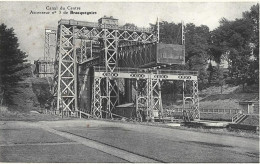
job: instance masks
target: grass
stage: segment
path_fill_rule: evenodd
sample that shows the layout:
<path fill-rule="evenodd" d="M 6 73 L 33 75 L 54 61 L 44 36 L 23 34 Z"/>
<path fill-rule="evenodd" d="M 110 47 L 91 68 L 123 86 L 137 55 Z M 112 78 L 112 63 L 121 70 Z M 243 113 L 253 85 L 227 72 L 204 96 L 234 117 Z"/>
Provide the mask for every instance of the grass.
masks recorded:
<path fill-rule="evenodd" d="M 211 95 L 220 94 L 221 92 L 221 86 L 212 86 L 210 87 L 209 87 L 200 91 L 200 94 L 203 95 Z M 234 92 L 239 89 L 239 86 L 235 86 L 225 85 L 222 87 L 222 94 L 229 94 L 233 92 Z"/>
<path fill-rule="evenodd" d="M 248 115 L 248 116 L 245 120 L 241 122 L 241 124 L 248 125 L 260 126 L 259 125 L 259 115 Z"/>
<path fill-rule="evenodd" d="M 255 139 L 259 139 L 259 131 L 255 132 L 255 131 L 244 130 L 236 129 L 218 128 L 209 128 L 197 127 L 177 126 L 174 127 L 166 125 L 165 123 L 159 122 L 140 122 L 134 121 L 116 120 L 102 119 L 102 121 L 116 122 L 120 123 L 131 124 L 138 124 L 148 126 L 157 126 L 165 128 L 169 128 L 182 130 L 197 131 L 195 132 L 207 133 L 223 135 L 233 136 L 249 138 Z"/>
<path fill-rule="evenodd" d="M 171 127 L 161 122 L 139 122 L 135 121 L 117 120 L 110 120 L 102 119 L 102 121 L 108 121 L 121 123 L 134 124 L 138 124 L 150 126 L 158 126 L 166 128 L 170 128 L 184 130 L 196 131 L 199 132 L 216 134 L 223 135 L 228 135 L 241 137 L 259 139 L 259 132 L 248 131 L 244 130 L 237 130 L 213 128 L 209 129 L 204 128 L 200 127 L 195 128 L 193 127 L 187 127 L 183 126 L 177 127 Z M 28 112 L 24 113 L 16 111 L 9 111 L 7 107 L 3 106 L 0 106 L 0 121 L 31 121 L 35 122 L 40 121 L 53 121 L 60 120 L 73 119 L 71 118 L 62 118 L 58 116 L 46 114 L 41 114 Z"/>
<path fill-rule="evenodd" d="M 208 96 L 204 99 L 201 101 L 211 101 L 222 100 L 235 99 L 241 101 L 252 100 L 256 100 L 256 102 L 259 98 L 259 94 L 257 93 L 233 93 L 229 94 L 222 94 L 210 95 Z"/>
<path fill-rule="evenodd" d="M 0 106 L 0 121 L 49 121 L 60 120 L 61 118 L 57 116 L 53 115 L 40 114 L 35 112 L 26 112 L 12 111 L 8 110 L 8 108 L 4 106 Z"/>
<path fill-rule="evenodd" d="M 202 128 L 204 127 L 195 128 L 182 126 L 180 127 L 173 127 L 171 128 L 176 128 L 184 130 L 197 131 L 195 132 L 209 133 L 214 134 L 225 135 L 241 137 L 257 139 L 258 141 L 259 137 L 259 131 L 253 132 L 255 131 L 251 131 L 236 129 L 219 128 Z"/>

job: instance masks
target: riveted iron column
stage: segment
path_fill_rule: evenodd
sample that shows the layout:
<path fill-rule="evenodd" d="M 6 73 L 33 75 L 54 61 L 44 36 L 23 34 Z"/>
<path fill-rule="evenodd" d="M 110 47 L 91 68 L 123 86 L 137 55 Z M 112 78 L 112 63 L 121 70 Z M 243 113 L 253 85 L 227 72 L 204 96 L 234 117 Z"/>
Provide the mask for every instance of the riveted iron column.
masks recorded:
<path fill-rule="evenodd" d="M 57 53 L 59 61 L 55 64 L 58 64 L 59 66 L 57 74 L 58 74 L 57 100 L 57 109 L 62 113 L 60 114 L 64 114 L 68 116 L 77 114 L 76 112 L 78 111 L 77 106 L 77 61 L 76 57 L 75 38 L 75 26 L 66 26 L 60 23 L 59 28 L 59 48 L 57 49 Z"/>
<path fill-rule="evenodd" d="M 101 78 L 97 77 L 94 77 L 93 92 L 93 102 L 92 111 L 91 115 L 95 118 L 102 118 L 102 105 L 101 90 Z"/>
<path fill-rule="evenodd" d="M 163 112 L 161 98 L 161 87 L 160 80 L 153 77 L 154 75 L 155 74 L 151 74 L 151 78 L 150 76 L 149 81 L 148 100 L 148 104 L 149 108 L 148 115 L 152 122 L 153 120 L 154 122 L 155 117 L 158 118 L 160 118 Z"/>
<path fill-rule="evenodd" d="M 148 79 L 137 79 L 136 82 L 136 91 L 137 89 L 136 98 L 136 109 L 137 119 L 142 122 L 143 121 L 143 117 L 144 115 L 148 116 L 148 107 L 149 109 L 148 102 Z"/>
<path fill-rule="evenodd" d="M 114 71 L 118 65 L 118 59 L 117 61 L 118 55 L 118 38 L 117 36 L 118 30 L 112 30 L 104 29 L 104 34 L 103 41 L 104 39 L 105 59 L 105 65 L 106 71 L 107 73 L 111 73 L 114 72 Z M 106 100 L 106 116 L 107 118 L 111 118 L 113 117 L 112 112 L 115 108 L 119 101 L 119 94 L 118 87 L 116 81 L 111 79 L 110 77 L 106 77 L 106 84 L 105 97 L 104 97 Z"/>
<path fill-rule="evenodd" d="M 198 81 L 196 80 L 191 81 L 193 82 L 193 99 L 194 105 L 193 114 L 193 118 L 198 120 L 200 119 L 199 104 L 198 88 Z"/>

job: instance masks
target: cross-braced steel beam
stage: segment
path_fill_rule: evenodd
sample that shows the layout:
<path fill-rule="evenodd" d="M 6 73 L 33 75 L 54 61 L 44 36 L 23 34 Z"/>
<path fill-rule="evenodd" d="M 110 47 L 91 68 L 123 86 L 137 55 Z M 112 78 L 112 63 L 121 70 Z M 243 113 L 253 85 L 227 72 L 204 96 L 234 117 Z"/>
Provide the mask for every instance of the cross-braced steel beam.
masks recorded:
<path fill-rule="evenodd" d="M 161 87 L 160 80 L 158 79 L 154 79 L 149 76 L 150 77 L 146 79 L 136 80 L 137 95 L 136 100 L 136 112 L 139 120 L 142 121 L 142 119 L 145 114 L 146 117 L 146 121 L 151 120 L 153 121 L 155 117 L 158 118 L 158 117 L 161 118 L 162 116 L 163 111 L 161 99 Z"/>
<path fill-rule="evenodd" d="M 81 39 L 80 54 L 80 60 L 79 62 L 81 63 L 91 58 L 92 58 L 92 42 L 94 41 L 90 40 L 87 40 Z"/>
<path fill-rule="evenodd" d="M 133 68 L 142 67 L 146 67 L 150 65 L 152 65 L 156 63 L 156 53 L 155 44 L 151 44 L 153 43 L 149 44 L 141 44 L 126 46 L 120 48 L 119 51 L 119 66 L 122 67 L 135 67 Z"/>
<path fill-rule="evenodd" d="M 136 92 L 137 90 L 136 97 L 136 111 L 137 119 L 142 122 L 145 115 L 148 116 L 148 110 L 149 106 L 148 97 L 149 88 L 148 79 L 139 79 L 137 80 L 136 81 Z"/>
<path fill-rule="evenodd" d="M 190 122 L 188 121 L 195 120 L 199 120 L 200 118 L 199 105 L 198 88 L 198 81 L 196 80 L 191 80 L 192 84 L 192 91 L 191 96 L 186 96 L 185 93 L 186 84 L 186 80 L 184 80 L 183 83 L 183 112 L 184 120 Z M 192 103 L 190 107 L 187 108 L 186 106 L 186 102 L 190 102 Z"/>
<path fill-rule="evenodd" d="M 82 27 L 83 26 L 77 26 L 77 30 L 76 34 L 78 38 L 83 38 L 89 40 L 97 39 L 112 38 L 117 35 L 117 39 L 121 41 L 130 41 L 144 43 L 152 43 L 156 42 L 156 37 L 153 33 L 138 31 L 131 31 L 116 29 L 99 28 L 99 27 L 86 26 Z"/>
<path fill-rule="evenodd" d="M 67 27 L 67 26 L 61 24 L 59 27 L 59 32 L 58 30 L 59 36 L 59 41 L 58 39 L 59 45 L 57 51 L 56 63 L 57 63 L 59 67 L 58 68 L 57 77 L 58 78 L 54 79 L 59 81 L 55 83 L 57 86 L 57 109 L 62 113 L 60 114 L 65 114 L 72 115 L 78 112 L 77 99 L 77 67 L 76 63 L 77 59 L 76 57 L 75 36 L 75 26 L 71 26 Z"/>
<path fill-rule="evenodd" d="M 198 81 L 196 80 L 191 81 L 193 82 L 193 94 L 192 94 L 194 102 L 193 111 L 193 118 L 196 119 L 200 119 L 199 104 L 198 88 Z"/>
<path fill-rule="evenodd" d="M 102 118 L 102 104 L 101 89 L 101 79 L 100 77 L 96 77 L 94 78 L 93 89 L 93 100 L 92 113 L 91 113 L 94 118 Z"/>
<path fill-rule="evenodd" d="M 161 96 L 161 86 L 160 81 L 161 80 L 157 79 L 150 78 L 148 82 L 149 82 L 148 97 L 148 103 L 149 107 L 148 112 L 149 110 L 148 114 L 149 118 L 153 121 L 155 117 L 161 118 L 163 113 L 162 103 Z"/>

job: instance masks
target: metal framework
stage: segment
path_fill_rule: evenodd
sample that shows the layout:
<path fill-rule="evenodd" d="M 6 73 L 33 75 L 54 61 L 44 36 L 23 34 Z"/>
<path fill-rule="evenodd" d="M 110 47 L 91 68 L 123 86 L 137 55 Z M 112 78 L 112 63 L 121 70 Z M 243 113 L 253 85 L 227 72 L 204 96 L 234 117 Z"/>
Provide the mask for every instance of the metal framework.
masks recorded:
<path fill-rule="evenodd" d="M 78 111 L 77 106 L 78 108 L 77 101 L 77 62 L 75 42 L 75 27 L 69 26 L 71 27 L 65 27 L 67 26 L 61 24 L 58 28 L 58 43 L 56 56 L 55 61 L 56 70 L 54 77 L 54 93 L 58 93 L 55 95 L 57 103 L 57 109 L 60 113 L 69 115 L 74 114 Z"/>
<path fill-rule="evenodd" d="M 124 66 L 136 68 L 139 67 L 147 67 L 152 65 L 155 64 L 156 58 L 155 48 L 154 43 L 149 43 L 151 44 L 135 44 L 128 46 L 121 47 L 119 51 L 119 66 L 122 67 L 126 67 Z"/>
<path fill-rule="evenodd" d="M 186 80 L 184 80 L 183 83 L 183 110 L 184 120 L 190 122 L 188 121 L 195 120 L 199 120 L 200 118 L 199 105 L 198 88 L 198 81 L 196 80 L 192 80 L 192 91 L 191 96 L 187 96 L 185 95 L 186 85 Z M 190 109 L 188 108 L 186 108 L 186 102 L 188 102 L 191 101 L 192 103 L 192 105 Z M 187 110 L 188 109 L 190 110 Z"/>
<path fill-rule="evenodd" d="M 104 67 L 94 67 L 94 76 L 92 98 L 93 102 L 91 112 L 92 117 L 99 118 L 113 118 L 113 111 L 118 104 L 120 104 L 119 97 L 119 88 L 116 79 L 134 79 L 136 91 L 136 110 L 137 116 L 141 121 L 145 112 L 146 114 L 146 120 L 154 120 L 155 116 L 161 118 L 163 114 L 161 95 L 161 80 L 191 80 L 193 83 L 193 102 L 194 106 L 193 113 L 193 117 L 199 119 L 198 100 L 198 94 L 197 73 L 185 71 L 161 70 L 154 70 L 135 68 L 138 67 L 149 67 L 155 56 L 152 49 L 158 40 L 157 34 L 152 32 L 150 29 L 130 28 L 115 26 L 111 26 L 107 24 L 100 24 L 89 22 L 84 22 L 72 20 L 60 20 L 57 33 L 57 47 L 55 59 L 54 87 L 53 89 L 55 100 L 53 104 L 57 112 L 63 115 L 77 115 L 79 111 L 78 106 L 78 88 L 77 84 L 78 78 L 78 65 L 85 65 L 89 67 L 100 65 Z M 99 52 L 95 53 L 95 42 L 98 46 Z M 136 69 L 123 69 L 124 66 L 133 67 Z M 182 42 L 184 45 L 184 37 L 182 37 Z"/>
<path fill-rule="evenodd" d="M 143 79 L 141 80 L 136 80 L 136 86 L 137 90 L 136 99 L 136 114 L 138 119 L 142 122 L 143 120 L 143 115 L 145 111 L 147 116 L 148 116 L 148 110 L 147 110 L 149 106 L 148 97 L 149 88 L 148 85 L 148 79 Z"/>
<path fill-rule="evenodd" d="M 124 29 L 117 28 L 117 29 L 112 28 L 106 25 L 90 23 L 79 25 L 79 21 L 69 20 L 62 20 L 59 22 L 58 33 L 58 43 L 55 64 L 58 65 L 58 71 L 56 71 L 54 77 L 55 83 L 54 92 L 58 91 L 56 96 L 57 100 L 57 110 L 62 110 L 62 113 L 66 113 L 70 114 L 78 112 L 77 106 L 77 64 L 78 60 L 76 54 L 77 49 L 76 44 L 76 39 L 95 40 L 102 39 L 103 51 L 100 57 L 105 63 L 106 72 L 113 72 L 118 65 L 118 44 L 119 40 L 128 41 L 133 41 L 145 43 L 154 42 L 154 39 L 156 39 L 152 33 L 148 33 L 145 29 L 140 30 L 128 31 Z M 93 101 L 101 105 L 104 100 L 106 101 L 106 110 L 108 113 L 108 117 L 112 117 L 111 112 L 119 102 L 118 88 L 116 86 L 116 82 L 107 77 L 105 81 L 105 91 L 104 95 L 95 96 L 100 92 L 94 93 L 95 97 L 100 97 Z M 82 55 L 79 63 L 83 63 L 89 59 L 86 55 L 87 48 L 86 46 L 86 41 L 82 41 Z M 99 107 L 93 111 L 100 111 Z M 92 107 L 96 108 L 96 104 Z M 99 80 L 95 80 L 95 82 Z"/>
<path fill-rule="evenodd" d="M 78 63 L 82 63 L 82 62 L 87 60 L 93 58 L 92 47 L 92 42 L 94 41 L 90 40 L 86 40 L 82 39 L 81 42 L 80 51 L 81 49 L 80 57 L 78 61 L 80 62 Z"/>
<path fill-rule="evenodd" d="M 38 71 L 39 77 L 51 77 L 53 76 L 54 62 L 53 57 L 54 59 L 54 52 L 51 52 L 51 47 L 55 47 L 56 43 L 56 30 L 51 29 L 47 28 L 45 30 L 45 34 L 44 51 L 44 57 L 39 59 L 40 60 L 35 61 L 36 66 Z"/>
<path fill-rule="evenodd" d="M 193 119 L 199 119 L 198 100 L 197 72 L 191 71 L 185 71 L 163 70 L 152 70 L 133 68 L 115 68 L 113 73 L 106 72 L 105 67 L 95 67 L 94 70 L 95 74 L 94 90 L 94 95 L 93 99 L 94 105 L 92 109 L 92 113 L 93 117 L 98 118 L 102 118 L 102 107 L 103 105 L 102 100 L 107 97 L 103 97 L 104 91 L 102 87 L 101 79 L 105 80 L 106 78 L 115 79 L 135 79 L 136 97 L 136 111 L 138 119 L 142 121 L 143 119 L 142 114 L 146 116 L 145 120 L 150 120 L 152 121 L 156 118 L 162 118 L 164 112 L 162 107 L 161 90 L 161 80 L 180 80 L 185 82 L 189 81 L 193 83 L 192 93 L 193 97 L 184 97 L 184 104 L 187 99 L 191 99 L 193 105 L 190 111 Z M 113 112 L 111 109 L 110 114 L 112 118 Z"/>
<path fill-rule="evenodd" d="M 45 31 L 45 35 L 44 50 L 44 59 L 52 59 L 53 57 L 50 52 L 50 48 L 53 46 L 54 47 L 57 45 L 53 43 L 56 43 L 56 33 L 57 31 L 53 29 L 46 28 Z M 52 35 L 54 40 L 52 41 L 51 42 L 51 37 Z"/>
<path fill-rule="evenodd" d="M 149 118 L 153 121 L 155 117 L 157 117 L 161 118 L 163 112 L 161 96 L 161 88 L 160 79 L 156 79 L 150 78 L 149 81 L 149 85 L 148 83 L 149 88 L 148 97 L 148 102 L 149 106 L 148 113 Z"/>

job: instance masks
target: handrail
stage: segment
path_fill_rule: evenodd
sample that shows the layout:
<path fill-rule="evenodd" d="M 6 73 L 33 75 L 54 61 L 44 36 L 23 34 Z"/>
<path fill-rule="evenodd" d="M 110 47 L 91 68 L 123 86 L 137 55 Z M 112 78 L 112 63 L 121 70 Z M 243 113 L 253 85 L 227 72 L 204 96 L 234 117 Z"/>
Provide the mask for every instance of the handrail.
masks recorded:
<path fill-rule="evenodd" d="M 240 114 L 241 113 L 237 113 L 233 116 L 232 117 L 232 122 L 234 123 L 236 119 L 237 119 Z"/>
<path fill-rule="evenodd" d="M 200 113 L 217 113 L 221 114 L 224 113 L 222 114 L 227 113 L 231 114 L 234 113 L 238 113 L 240 109 L 207 109 L 201 108 L 200 111 Z"/>
<path fill-rule="evenodd" d="M 247 118 L 247 115 L 242 113 L 239 113 L 235 114 L 232 118 L 232 123 L 240 123 L 246 116 Z"/>

